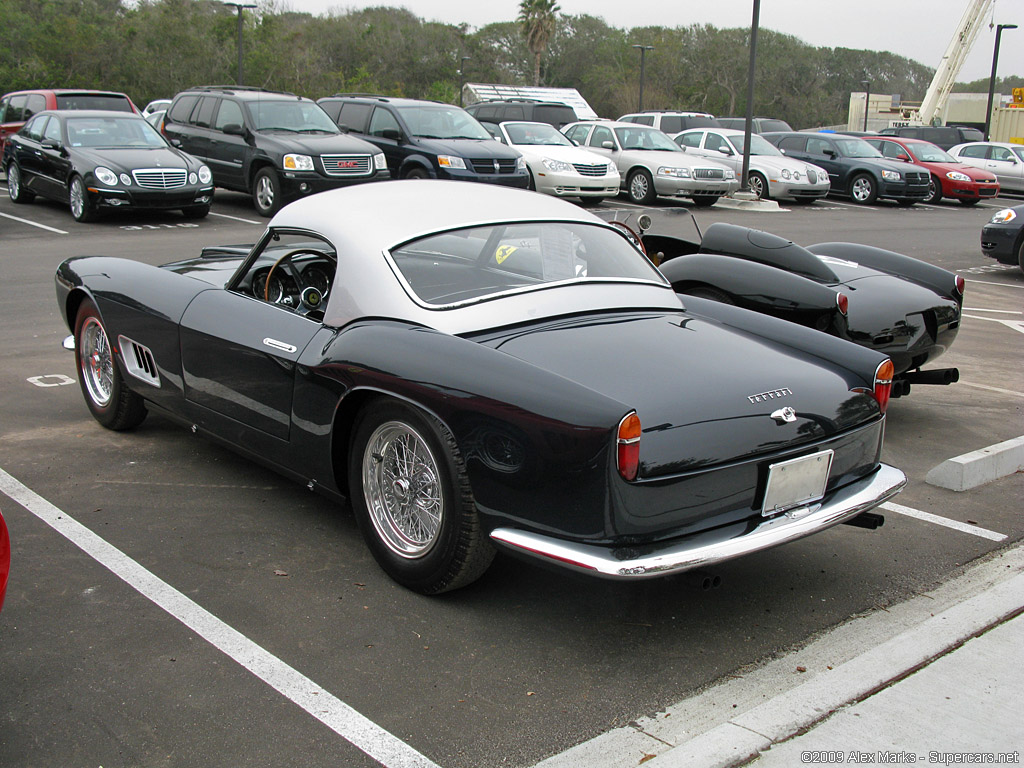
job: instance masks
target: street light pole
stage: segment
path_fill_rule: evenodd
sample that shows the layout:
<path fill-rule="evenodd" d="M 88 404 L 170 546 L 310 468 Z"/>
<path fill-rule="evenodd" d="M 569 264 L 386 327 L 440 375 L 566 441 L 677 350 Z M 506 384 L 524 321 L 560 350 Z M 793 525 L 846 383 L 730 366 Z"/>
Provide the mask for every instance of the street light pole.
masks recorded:
<path fill-rule="evenodd" d="M 749 192 L 750 151 L 752 130 L 753 106 L 755 91 L 756 52 L 759 18 L 760 0 L 753 0 L 753 6 L 751 28 L 748 76 L 748 87 L 744 136 L 744 145 L 740 179 L 741 185 L 739 191 L 745 193 Z M 767 188 L 763 192 L 767 194 Z"/>
<path fill-rule="evenodd" d="M 648 50 L 653 50 L 653 46 L 648 46 L 635 44 L 630 47 L 639 50 L 641 55 L 640 66 L 640 75 L 639 98 L 638 111 L 643 112 L 643 94 L 645 74 L 645 55 Z"/>
<path fill-rule="evenodd" d="M 863 126 L 863 131 L 867 133 L 868 127 L 868 120 L 870 97 L 870 91 L 871 81 L 867 80 L 862 80 L 861 82 L 865 87 L 865 108 Z"/>
<path fill-rule="evenodd" d="M 242 50 L 243 52 L 243 19 L 242 12 L 244 8 L 254 9 L 258 7 L 253 4 L 243 4 L 239 3 L 225 2 L 225 5 L 233 7 L 237 10 L 238 18 L 237 28 L 238 34 L 237 48 L 238 68 L 237 85 L 243 85 Z"/>
<path fill-rule="evenodd" d="M 999 24 L 996 28 L 996 33 L 989 86 L 985 125 L 984 135 L 986 141 L 990 139 L 990 132 L 991 116 L 993 107 L 994 93 L 1001 34 L 1004 29 L 1015 29 L 1019 26 L 1015 24 Z"/>
<path fill-rule="evenodd" d="M 460 80 L 459 81 L 459 106 L 463 107 L 463 92 L 465 76 L 465 62 L 469 60 L 472 57 L 464 56 L 460 56 L 460 63 L 458 72 Z"/>

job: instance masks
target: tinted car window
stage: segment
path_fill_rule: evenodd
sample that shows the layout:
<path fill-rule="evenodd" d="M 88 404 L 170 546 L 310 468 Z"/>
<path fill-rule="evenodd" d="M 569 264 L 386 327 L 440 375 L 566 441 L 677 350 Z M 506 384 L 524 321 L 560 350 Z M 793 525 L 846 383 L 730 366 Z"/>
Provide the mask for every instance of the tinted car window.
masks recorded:
<path fill-rule="evenodd" d="M 47 123 L 43 131 L 43 139 L 61 142 L 62 138 L 60 121 L 56 118 L 51 117 Z"/>
<path fill-rule="evenodd" d="M 7 121 L 5 117 L 7 110 L 8 106 L 10 102 L 10 97 L 5 97 L 2 99 L 0 99 L 0 123 Z"/>
<path fill-rule="evenodd" d="M 27 95 L 13 96 L 7 111 L 6 122 L 20 122 L 26 119 L 25 111 L 25 107 L 27 100 Z"/>
<path fill-rule="evenodd" d="M 966 147 L 960 150 L 960 156 L 965 157 L 980 158 L 984 158 L 986 153 L 986 145 L 975 145 Z"/>
<path fill-rule="evenodd" d="M 682 146 L 693 147 L 695 148 L 699 146 L 702 138 L 703 134 L 699 132 L 683 134 L 677 137 L 676 138 L 676 142 Z"/>
<path fill-rule="evenodd" d="M 20 133 L 26 137 L 37 141 L 41 140 L 43 128 L 45 123 L 48 118 L 45 116 L 32 119 L 30 119 L 22 129 Z"/>
<path fill-rule="evenodd" d="M 957 141 L 967 142 L 980 141 L 984 140 L 984 135 L 980 130 L 973 128 L 959 128 L 958 131 L 960 135 Z"/>
<path fill-rule="evenodd" d="M 223 131 L 226 125 L 236 125 L 240 127 L 244 124 L 244 117 L 240 106 L 234 101 L 222 98 L 213 127 L 217 130 Z"/>
<path fill-rule="evenodd" d="M 373 136 L 382 137 L 387 130 L 396 131 L 400 132 L 400 127 L 396 118 L 389 110 L 379 107 L 374 110 L 367 133 Z"/>
<path fill-rule="evenodd" d="M 722 136 L 712 132 L 708 132 L 705 144 L 705 149 L 712 150 L 731 150 L 728 144 Z"/>
<path fill-rule="evenodd" d="M 568 130 L 566 134 L 570 139 L 579 143 L 583 143 L 586 137 L 588 129 L 588 126 L 584 125 L 577 125 Z"/>
<path fill-rule="evenodd" d="M 833 150 L 832 146 L 830 142 L 826 140 L 817 138 L 807 138 L 806 153 L 822 156 L 825 156 L 827 150 Z M 779 146 L 786 148 L 783 144 Z"/>
<path fill-rule="evenodd" d="M 537 105 L 534 110 L 533 119 L 540 122 L 546 122 L 557 127 L 567 124 L 576 120 L 576 115 L 574 110 L 568 107 L 553 105 Z"/>
<path fill-rule="evenodd" d="M 24 116 L 24 120 L 31 116 L 46 109 L 46 98 L 41 94 L 30 94 L 28 96 Z"/>
<path fill-rule="evenodd" d="M 868 143 L 880 150 L 883 156 L 894 159 L 902 155 L 906 158 L 907 154 L 905 149 L 897 143 L 890 141 L 869 141 Z"/>
<path fill-rule="evenodd" d="M 352 131 L 359 133 L 366 133 L 370 115 L 373 110 L 373 105 L 367 104 L 343 103 L 337 123 L 345 125 Z"/>
<path fill-rule="evenodd" d="M 196 126 L 207 128 L 211 127 L 214 110 L 219 99 L 211 96 L 207 96 L 202 99 L 192 121 Z"/>
<path fill-rule="evenodd" d="M 514 106 L 505 106 L 503 120 L 521 120 L 525 119 L 524 107 L 516 105 Z"/>
<path fill-rule="evenodd" d="M 119 94 L 56 94 L 56 104 L 58 109 L 92 110 L 91 109 L 129 112 L 133 112 L 131 103 L 126 96 Z"/>
<path fill-rule="evenodd" d="M 799 151 L 805 151 L 806 139 L 802 137 L 783 137 L 778 144 L 779 148 L 784 150 Z"/>
<path fill-rule="evenodd" d="M 771 119 L 764 119 L 760 121 L 759 132 L 782 131 L 788 131 L 793 129 L 786 121 Z"/>
<path fill-rule="evenodd" d="M 413 106 L 399 107 L 398 111 L 414 136 L 429 138 L 448 138 L 491 139 L 490 134 L 470 115 L 459 107 L 438 105 L 439 106 Z"/>
<path fill-rule="evenodd" d="M 1002 147 L 992 147 L 991 158 L 996 161 L 1009 162 L 1015 161 L 1015 157 L 1011 151 Z"/>
<path fill-rule="evenodd" d="M 677 133 L 683 130 L 683 120 L 681 116 L 662 116 L 660 129 L 667 133 Z"/>
<path fill-rule="evenodd" d="M 245 104 L 251 118 L 254 130 L 280 130 L 292 132 L 315 131 L 330 133 L 339 133 L 337 126 L 316 103 L 308 101 L 288 100 L 252 101 Z"/>
<path fill-rule="evenodd" d="M 614 142 L 612 132 L 609 128 L 602 126 L 597 126 L 594 130 L 588 142 L 590 146 L 602 147 L 604 142 Z"/>
<path fill-rule="evenodd" d="M 199 97 L 195 95 L 187 95 L 181 97 L 173 106 L 167 116 L 171 121 L 182 123 L 187 123 L 190 114 Z"/>
<path fill-rule="evenodd" d="M 637 122 L 635 123 L 651 126 L 653 126 L 654 120 L 654 116 L 638 116 L 632 119 L 631 122 Z"/>

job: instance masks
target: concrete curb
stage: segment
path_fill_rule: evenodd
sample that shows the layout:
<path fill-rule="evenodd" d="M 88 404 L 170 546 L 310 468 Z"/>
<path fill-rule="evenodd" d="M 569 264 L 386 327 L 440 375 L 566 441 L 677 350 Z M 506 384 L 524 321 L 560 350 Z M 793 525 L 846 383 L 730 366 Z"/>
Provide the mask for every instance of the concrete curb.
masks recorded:
<path fill-rule="evenodd" d="M 929 471 L 925 478 L 926 482 L 932 485 L 956 491 L 968 490 L 992 481 L 1024 470 L 1024 436 L 1016 438 L 946 460 Z"/>
<path fill-rule="evenodd" d="M 858 702 L 902 679 L 973 638 L 1024 610 L 1024 546 L 1018 546 L 970 569 L 967 573 L 928 594 L 888 609 L 856 618 L 834 629 L 805 647 L 736 679 L 727 680 L 659 714 L 605 734 L 537 764 L 536 768 L 632 768 L 643 762 L 644 768 L 732 768 L 746 763 L 761 752 L 809 730 L 842 707 Z"/>
<path fill-rule="evenodd" d="M 788 209 L 781 208 L 778 202 L 774 200 L 745 200 L 722 196 L 715 202 L 714 207 L 770 213 L 775 212 L 788 212 Z"/>

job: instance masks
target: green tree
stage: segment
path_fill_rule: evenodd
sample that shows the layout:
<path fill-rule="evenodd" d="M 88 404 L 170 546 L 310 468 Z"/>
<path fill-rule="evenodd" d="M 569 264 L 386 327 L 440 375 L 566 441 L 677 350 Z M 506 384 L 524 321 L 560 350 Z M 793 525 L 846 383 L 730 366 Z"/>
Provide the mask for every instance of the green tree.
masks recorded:
<path fill-rule="evenodd" d="M 520 4 L 520 12 L 517 19 L 528 47 L 534 58 L 534 86 L 540 86 L 540 70 L 541 56 L 546 50 L 549 42 L 557 27 L 557 14 L 560 8 L 555 0 L 522 0 Z"/>

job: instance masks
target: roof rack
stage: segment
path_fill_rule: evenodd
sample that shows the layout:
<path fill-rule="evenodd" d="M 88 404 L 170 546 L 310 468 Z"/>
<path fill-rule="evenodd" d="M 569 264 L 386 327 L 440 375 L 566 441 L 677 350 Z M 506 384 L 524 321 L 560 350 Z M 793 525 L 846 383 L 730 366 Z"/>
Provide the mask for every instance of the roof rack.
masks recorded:
<path fill-rule="evenodd" d="M 366 93 L 335 93 L 332 98 L 375 98 L 387 101 L 390 98 L 382 94 Z"/>
<path fill-rule="evenodd" d="M 258 92 L 275 94 L 289 96 L 296 96 L 295 93 L 269 90 L 256 86 L 228 85 L 201 85 L 186 89 L 192 91 L 216 91 L 228 93 L 235 92 Z"/>

